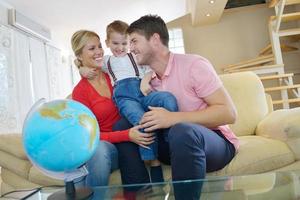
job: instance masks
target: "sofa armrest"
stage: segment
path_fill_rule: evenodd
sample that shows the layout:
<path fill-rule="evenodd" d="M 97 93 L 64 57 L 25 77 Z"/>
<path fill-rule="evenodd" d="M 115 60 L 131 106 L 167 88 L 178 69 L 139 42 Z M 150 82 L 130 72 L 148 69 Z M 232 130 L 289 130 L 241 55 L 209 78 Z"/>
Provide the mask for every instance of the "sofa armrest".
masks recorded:
<path fill-rule="evenodd" d="M 293 152 L 294 153 L 297 160 L 300 160 L 300 108 L 294 108 L 292 109 L 287 109 L 277 110 L 272 112 L 265 118 L 259 123 L 256 129 L 256 135 L 264 136 L 264 137 L 276 139 L 286 142 Z"/>

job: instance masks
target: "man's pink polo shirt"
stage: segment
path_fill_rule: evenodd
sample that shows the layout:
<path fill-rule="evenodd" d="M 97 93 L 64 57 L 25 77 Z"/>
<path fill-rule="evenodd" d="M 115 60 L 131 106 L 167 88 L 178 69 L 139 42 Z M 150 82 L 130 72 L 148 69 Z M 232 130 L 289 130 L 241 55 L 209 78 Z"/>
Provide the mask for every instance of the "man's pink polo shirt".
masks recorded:
<path fill-rule="evenodd" d="M 200 110 L 204 109 L 208 106 L 202 98 L 209 96 L 222 86 L 222 83 L 210 62 L 206 59 L 200 56 L 195 55 L 177 54 L 170 53 L 169 61 L 163 77 L 159 80 L 155 73 L 153 73 L 151 84 L 154 90 L 161 91 L 169 91 L 176 97 L 180 111 L 186 112 Z M 215 128 L 220 130 L 223 134 L 234 146 L 236 150 L 239 148 L 239 142 L 236 136 L 231 130 L 228 125 L 225 125 Z"/>

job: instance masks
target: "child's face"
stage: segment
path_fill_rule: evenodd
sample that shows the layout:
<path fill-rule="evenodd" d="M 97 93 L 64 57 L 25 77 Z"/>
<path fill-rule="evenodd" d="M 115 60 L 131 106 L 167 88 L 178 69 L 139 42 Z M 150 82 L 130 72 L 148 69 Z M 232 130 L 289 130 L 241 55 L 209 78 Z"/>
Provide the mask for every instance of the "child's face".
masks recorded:
<path fill-rule="evenodd" d="M 118 57 L 122 57 L 126 55 L 128 51 L 128 38 L 127 34 L 122 34 L 115 32 L 111 32 L 108 40 L 106 40 L 107 47 L 110 48 L 111 51 L 114 56 Z"/>

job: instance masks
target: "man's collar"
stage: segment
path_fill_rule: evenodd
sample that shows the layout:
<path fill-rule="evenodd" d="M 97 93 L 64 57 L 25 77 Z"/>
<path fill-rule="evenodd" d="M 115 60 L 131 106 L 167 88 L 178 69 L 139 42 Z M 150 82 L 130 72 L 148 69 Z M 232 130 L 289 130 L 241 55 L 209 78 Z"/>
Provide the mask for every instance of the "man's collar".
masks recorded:
<path fill-rule="evenodd" d="M 172 66 L 174 55 L 174 54 L 170 52 L 169 57 L 168 63 L 166 67 L 165 71 L 162 77 L 161 78 L 168 76 L 169 76 Z M 158 78 L 157 74 L 154 72 L 153 71 L 152 78 L 153 79 Z"/>

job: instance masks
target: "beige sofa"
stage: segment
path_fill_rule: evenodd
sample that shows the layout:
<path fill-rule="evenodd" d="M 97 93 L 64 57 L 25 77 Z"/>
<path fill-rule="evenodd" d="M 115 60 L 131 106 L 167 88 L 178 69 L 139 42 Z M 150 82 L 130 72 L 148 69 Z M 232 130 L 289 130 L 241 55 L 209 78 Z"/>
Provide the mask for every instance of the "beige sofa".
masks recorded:
<path fill-rule="evenodd" d="M 225 167 L 221 170 L 208 174 L 208 176 L 223 175 L 235 175 L 254 174 L 279 170 L 287 170 L 300 169 L 300 108 L 296 108 L 288 110 L 282 110 L 272 111 L 271 98 L 264 93 L 264 89 L 260 80 L 254 73 L 247 72 L 221 75 L 224 84 L 232 98 L 238 110 L 238 119 L 236 123 L 231 126 L 234 131 L 240 140 L 240 148 L 238 153 L 232 161 Z M 21 138 L 21 134 L 0 134 L 0 165 L 2 168 L 1 176 L 3 181 L 1 189 L 2 193 L 12 190 L 23 188 L 35 187 L 41 185 L 51 185 L 62 184 L 62 182 L 48 178 L 39 171 L 28 161 L 22 147 Z M 118 170 L 111 175 L 111 184 L 120 184 L 120 175 Z M 170 179 L 170 167 L 164 166 L 164 174 L 166 179 Z"/>

